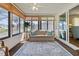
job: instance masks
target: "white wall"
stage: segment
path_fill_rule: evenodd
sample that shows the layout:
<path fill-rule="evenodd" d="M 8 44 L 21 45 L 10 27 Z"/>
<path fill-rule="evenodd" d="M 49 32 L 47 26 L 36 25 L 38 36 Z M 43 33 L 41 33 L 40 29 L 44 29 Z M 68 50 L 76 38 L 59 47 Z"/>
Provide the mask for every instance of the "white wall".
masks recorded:
<path fill-rule="evenodd" d="M 73 26 L 79 26 L 79 17 L 74 17 L 73 20 Z"/>

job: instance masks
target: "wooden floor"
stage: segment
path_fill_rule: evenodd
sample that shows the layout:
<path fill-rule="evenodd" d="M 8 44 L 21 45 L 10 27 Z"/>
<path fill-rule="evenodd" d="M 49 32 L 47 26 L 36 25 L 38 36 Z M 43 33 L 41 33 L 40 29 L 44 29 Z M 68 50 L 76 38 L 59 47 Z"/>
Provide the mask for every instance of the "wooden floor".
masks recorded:
<path fill-rule="evenodd" d="M 79 47 L 79 39 L 71 38 L 69 38 L 69 42 L 78 47 Z"/>

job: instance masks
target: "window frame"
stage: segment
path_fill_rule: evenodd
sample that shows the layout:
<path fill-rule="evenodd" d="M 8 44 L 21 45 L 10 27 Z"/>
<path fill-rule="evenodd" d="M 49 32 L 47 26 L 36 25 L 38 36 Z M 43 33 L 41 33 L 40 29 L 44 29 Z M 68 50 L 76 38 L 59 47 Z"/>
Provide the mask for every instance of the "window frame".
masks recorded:
<path fill-rule="evenodd" d="M 12 29 L 12 36 L 15 36 L 20 34 L 20 17 L 16 15 L 14 14 L 12 14 L 12 16 L 15 15 L 17 17 L 18 17 L 19 23 L 19 33 L 13 34 L 13 26 Z M 13 17 L 12 19 L 12 25 L 13 23 Z"/>
<path fill-rule="evenodd" d="M 61 26 L 59 25 L 58 28 L 59 28 L 58 30 L 59 38 L 62 40 L 67 41 L 67 29 L 65 30 L 65 34 L 64 36 L 63 34 L 64 38 L 60 37 L 61 33 L 60 32 L 60 28 L 59 27 Z M 66 23 L 67 23 L 66 18 L 66 13 L 64 13 L 60 15 L 59 18 L 59 23 L 57 24 L 60 24 L 60 22 L 63 21 Z M 64 14 L 65 20 L 60 20 L 62 19 L 61 18 Z M 64 26 L 68 26 L 66 25 L 68 24 L 64 25 Z M 64 30 L 63 28 L 62 30 Z"/>
<path fill-rule="evenodd" d="M 20 28 L 19 26 L 20 30 L 20 34 L 26 31 L 24 29 L 25 29 L 24 26 L 25 19 L 24 21 L 23 18 L 20 18 L 20 26 L 19 24 Z M 23 21 L 23 32 L 21 32 L 21 19 Z"/>
<path fill-rule="evenodd" d="M 54 20 L 48 20 L 48 31 L 49 29 L 49 21 L 52 21 L 53 25 L 53 27 L 50 29 L 53 29 L 54 32 L 54 24 Z"/>
<path fill-rule="evenodd" d="M 48 20 L 41 20 L 41 31 L 43 29 L 42 26 L 43 25 L 42 21 L 46 21 L 46 30 L 45 31 L 49 30 L 48 29 Z"/>
<path fill-rule="evenodd" d="M 10 30 L 10 12 L 5 9 L 7 11 L 8 15 L 7 19 L 8 17 L 8 36 L 7 36 L 0 38 L 0 40 L 3 40 L 10 37 L 11 36 L 10 33 L 11 35 Z M 2 9 L 4 9 L 3 7 Z"/>
<path fill-rule="evenodd" d="M 39 30 L 39 26 L 38 25 L 39 25 L 39 21 L 37 20 L 32 20 L 31 23 L 31 30 L 33 30 L 32 27 L 33 21 L 37 21 L 38 24 L 37 26 L 37 30 Z"/>

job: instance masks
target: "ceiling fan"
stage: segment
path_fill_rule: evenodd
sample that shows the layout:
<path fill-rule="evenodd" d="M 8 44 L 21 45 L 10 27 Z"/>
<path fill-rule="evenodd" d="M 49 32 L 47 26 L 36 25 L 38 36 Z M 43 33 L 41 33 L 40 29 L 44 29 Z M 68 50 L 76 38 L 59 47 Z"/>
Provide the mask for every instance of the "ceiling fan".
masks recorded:
<path fill-rule="evenodd" d="M 35 11 L 35 10 L 38 11 L 38 8 L 36 3 L 34 3 L 32 7 L 32 10 Z"/>
<path fill-rule="evenodd" d="M 45 7 L 43 6 L 42 6 L 36 3 L 34 3 L 29 6 L 31 6 L 33 11 L 38 11 L 38 8 L 41 7 Z"/>

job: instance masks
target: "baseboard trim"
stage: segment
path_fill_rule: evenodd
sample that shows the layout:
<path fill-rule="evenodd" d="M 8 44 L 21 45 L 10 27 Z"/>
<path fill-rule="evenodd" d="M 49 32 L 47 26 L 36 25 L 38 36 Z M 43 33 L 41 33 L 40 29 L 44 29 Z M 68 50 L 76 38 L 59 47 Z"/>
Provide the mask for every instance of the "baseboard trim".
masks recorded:
<path fill-rule="evenodd" d="M 73 49 L 69 46 L 60 41 L 61 40 L 55 39 L 60 45 L 61 45 L 68 51 L 74 56 L 79 56 L 79 50 L 75 50 Z"/>
<path fill-rule="evenodd" d="M 17 50 L 25 43 L 19 43 L 17 44 L 13 47 L 13 48 L 9 50 L 9 54 L 10 56 L 15 55 L 13 54 L 17 52 Z"/>

